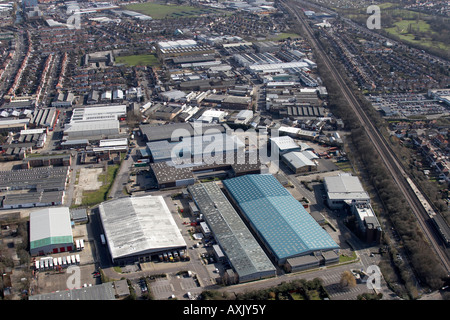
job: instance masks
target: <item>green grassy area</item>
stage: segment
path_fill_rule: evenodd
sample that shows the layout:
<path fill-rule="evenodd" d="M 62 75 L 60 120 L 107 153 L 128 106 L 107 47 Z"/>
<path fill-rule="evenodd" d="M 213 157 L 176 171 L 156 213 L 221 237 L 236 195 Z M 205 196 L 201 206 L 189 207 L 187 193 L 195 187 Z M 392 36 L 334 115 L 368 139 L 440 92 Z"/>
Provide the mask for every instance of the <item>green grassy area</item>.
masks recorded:
<path fill-rule="evenodd" d="M 378 5 L 382 10 L 385 9 L 393 7 L 398 6 L 398 4 L 390 3 L 391 2 L 388 2 L 379 4 Z"/>
<path fill-rule="evenodd" d="M 291 298 L 294 300 L 305 300 L 304 296 L 301 294 L 297 292 L 294 292 L 290 293 Z"/>
<path fill-rule="evenodd" d="M 295 39 L 300 38 L 300 35 L 299 35 L 295 33 L 289 33 L 283 32 L 285 33 L 280 33 L 280 34 L 274 37 L 273 37 L 269 39 L 275 41 L 284 40 L 288 38 Z"/>
<path fill-rule="evenodd" d="M 207 14 L 216 13 L 226 13 L 226 11 L 218 9 L 212 8 L 199 8 L 190 6 L 182 5 L 167 5 L 149 2 L 144 3 L 132 4 L 124 7 L 128 10 L 135 11 L 150 16 L 154 19 L 175 18 L 192 17 L 199 16 Z"/>
<path fill-rule="evenodd" d="M 98 179 L 104 183 L 98 190 L 92 191 L 84 191 L 83 194 L 82 206 L 92 206 L 100 203 L 107 200 L 108 194 L 109 191 L 121 165 L 117 164 L 108 166 L 107 172 L 99 175 Z"/>
<path fill-rule="evenodd" d="M 421 32 L 433 34 L 435 32 L 430 29 L 430 25 L 424 20 L 411 20 L 403 19 L 394 23 L 395 26 L 390 28 L 384 29 L 389 33 L 398 36 L 402 40 L 413 43 L 429 47 L 434 47 L 439 48 L 445 50 L 450 50 L 450 45 L 446 45 L 445 43 L 432 41 L 428 38 L 424 37 L 418 38 L 411 32 Z"/>
<path fill-rule="evenodd" d="M 437 35 L 437 31 L 430 28 L 429 22 L 434 17 L 428 14 L 422 13 L 402 8 L 400 5 L 388 2 L 377 5 L 381 8 L 381 19 L 382 29 L 392 36 L 398 37 L 398 39 L 404 42 L 431 48 L 432 49 L 438 49 L 446 51 L 450 51 L 450 45 L 449 45 L 442 41 L 433 41 L 431 36 L 435 37 Z M 344 8 L 339 8 L 338 11 L 344 16 L 354 20 L 364 25 L 368 17 L 365 6 L 364 8 L 352 8 L 348 9 Z M 419 33 L 420 38 L 415 36 Z M 392 26 L 388 28 L 385 26 Z"/>
<path fill-rule="evenodd" d="M 357 260 L 356 252 L 353 251 L 351 257 L 344 255 L 340 255 L 339 259 L 339 263 L 343 263 L 355 260 L 356 258 Z"/>
<path fill-rule="evenodd" d="M 348 161 L 346 162 L 338 162 L 334 163 L 339 167 L 339 169 L 345 172 L 353 172 L 353 168 L 350 162 Z"/>
<path fill-rule="evenodd" d="M 309 299 L 310 300 L 323 300 L 320 297 L 320 293 L 316 290 L 310 290 L 308 291 Z"/>
<path fill-rule="evenodd" d="M 140 55 L 120 56 L 115 58 L 116 63 L 122 63 L 126 64 L 130 66 L 134 66 L 138 65 L 142 66 L 146 65 L 147 66 L 159 66 L 160 64 L 159 60 L 158 59 L 155 55 L 151 54 L 142 54 L 144 55 Z"/>
<path fill-rule="evenodd" d="M 113 267 L 114 271 L 116 271 L 118 273 L 122 273 L 121 267 L 119 266 L 115 266 Z"/>

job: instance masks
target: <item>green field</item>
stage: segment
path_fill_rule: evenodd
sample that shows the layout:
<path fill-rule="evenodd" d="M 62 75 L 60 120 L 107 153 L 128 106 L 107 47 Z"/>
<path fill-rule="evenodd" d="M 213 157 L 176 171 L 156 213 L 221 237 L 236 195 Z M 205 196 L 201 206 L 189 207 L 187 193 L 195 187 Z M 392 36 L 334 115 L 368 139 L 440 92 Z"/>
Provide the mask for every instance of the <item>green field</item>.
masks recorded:
<path fill-rule="evenodd" d="M 166 5 L 149 2 L 143 3 L 133 4 L 124 7 L 128 10 L 135 11 L 149 16 L 155 19 L 174 18 L 193 17 L 202 15 L 206 14 L 217 13 L 224 13 L 227 12 L 219 9 L 209 8 L 201 8 L 183 5 Z"/>
<path fill-rule="evenodd" d="M 283 32 L 274 37 L 269 40 L 271 40 L 275 41 L 284 40 L 288 38 L 295 39 L 300 38 L 300 36 L 298 34 L 294 33 L 287 33 Z"/>
<path fill-rule="evenodd" d="M 396 38 L 405 42 L 435 49 L 439 49 L 447 52 L 450 51 L 450 45 L 443 41 L 434 41 L 431 39 L 437 35 L 437 31 L 431 28 L 429 22 L 434 17 L 430 15 L 402 8 L 401 5 L 388 2 L 379 5 L 381 12 L 381 19 L 382 29 Z M 366 12 L 366 8 L 353 8 L 347 9 L 339 7 L 338 12 L 344 16 L 353 20 L 361 24 L 365 24 L 368 17 Z M 388 28 L 385 26 L 391 26 Z"/>
<path fill-rule="evenodd" d="M 160 63 L 156 56 L 152 54 L 148 54 L 144 55 L 140 55 L 120 56 L 115 58 L 115 62 L 120 64 L 121 62 L 130 66 L 134 66 L 138 65 L 142 66 L 146 65 L 147 66 L 156 66 L 160 65 Z"/>
<path fill-rule="evenodd" d="M 450 50 L 450 46 L 444 43 L 440 42 L 434 42 L 429 39 L 424 37 L 420 38 L 416 38 L 413 32 L 423 32 L 433 34 L 434 31 L 430 29 L 430 25 L 426 21 L 422 20 L 401 20 L 394 23 L 394 27 L 384 29 L 389 33 L 398 36 L 402 40 L 413 43 L 429 47 L 434 47 L 439 48 L 445 50 Z"/>

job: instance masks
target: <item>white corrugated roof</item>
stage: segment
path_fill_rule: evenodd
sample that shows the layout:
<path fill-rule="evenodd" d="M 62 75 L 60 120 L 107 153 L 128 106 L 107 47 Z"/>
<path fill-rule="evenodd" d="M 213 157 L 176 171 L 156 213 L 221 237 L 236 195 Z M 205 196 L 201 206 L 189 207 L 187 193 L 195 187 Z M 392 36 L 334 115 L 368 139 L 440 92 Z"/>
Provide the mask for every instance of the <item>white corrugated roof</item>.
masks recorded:
<path fill-rule="evenodd" d="M 30 242 L 39 240 L 51 237 L 68 236 L 72 236 L 71 222 L 70 217 L 70 212 L 68 207 L 58 207 L 56 208 L 48 208 L 31 212 L 30 215 Z"/>
<path fill-rule="evenodd" d="M 301 168 L 307 166 L 316 166 L 314 162 L 307 158 L 303 153 L 299 152 L 290 152 L 282 156 L 286 159 L 285 160 L 292 164 L 295 168 Z"/>
<path fill-rule="evenodd" d="M 100 215 L 108 244 L 113 259 L 130 256 L 155 252 L 163 250 L 183 247 L 187 246 L 179 230 L 162 196 L 143 196 L 141 197 L 130 197 L 104 202 L 99 207 Z"/>
<path fill-rule="evenodd" d="M 287 136 L 281 136 L 277 137 L 274 137 L 270 138 L 271 142 L 275 143 L 277 147 L 278 147 L 280 151 L 284 150 L 295 149 L 300 149 L 300 147 L 291 137 Z"/>
<path fill-rule="evenodd" d="M 325 177 L 324 180 L 329 199 L 370 199 L 369 195 L 364 189 L 358 177 L 353 176 L 349 174 L 341 174 L 341 175 L 329 177 Z"/>

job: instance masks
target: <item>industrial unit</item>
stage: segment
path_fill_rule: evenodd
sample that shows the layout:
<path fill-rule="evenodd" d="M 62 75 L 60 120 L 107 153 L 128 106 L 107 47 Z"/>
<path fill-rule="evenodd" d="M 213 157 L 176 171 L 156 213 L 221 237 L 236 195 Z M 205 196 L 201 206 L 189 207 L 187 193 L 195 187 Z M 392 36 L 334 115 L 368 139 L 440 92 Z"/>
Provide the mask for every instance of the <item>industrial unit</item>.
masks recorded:
<path fill-rule="evenodd" d="M 79 139 L 83 137 L 102 136 L 114 136 L 120 134 L 120 125 L 118 120 L 107 120 L 103 121 L 96 121 L 82 122 L 78 122 L 67 124 L 63 134 L 67 135 L 71 140 L 72 138 Z"/>
<path fill-rule="evenodd" d="M 169 166 L 166 162 L 158 162 L 156 163 L 151 163 L 150 166 L 157 183 L 157 187 L 160 189 L 178 187 L 190 185 L 195 183 L 194 175 L 191 168 Z"/>
<path fill-rule="evenodd" d="M 67 301 L 76 300 L 115 300 L 116 292 L 112 282 L 108 282 L 103 284 L 75 289 L 70 289 L 54 292 L 41 294 L 37 294 L 29 296 L 29 300 L 63 300 Z"/>
<path fill-rule="evenodd" d="M 157 42 L 157 54 L 160 59 L 164 60 L 176 57 L 183 56 L 210 54 L 214 53 L 215 49 L 207 45 L 202 43 L 198 43 L 197 41 L 188 39 L 190 40 L 165 41 Z"/>
<path fill-rule="evenodd" d="M 18 193 L 6 194 L 3 199 L 2 204 L 2 209 L 10 209 L 29 208 L 36 207 L 55 206 L 62 205 L 65 193 L 64 191 L 50 191 L 46 192 L 40 191 L 42 192 L 34 192 Z"/>
<path fill-rule="evenodd" d="M 302 152 L 289 152 L 287 153 L 282 155 L 282 161 L 295 173 L 310 172 L 316 170 L 317 170 L 317 165 Z"/>
<path fill-rule="evenodd" d="M 287 259 L 311 255 L 321 257 L 323 252 L 328 252 L 336 258 L 332 262 L 337 262 L 339 258 L 338 253 L 339 247 L 331 237 L 314 219 L 304 208 L 278 181 L 275 177 L 269 174 L 262 174 L 258 175 L 247 175 L 222 181 L 225 189 L 233 203 L 238 207 L 244 219 L 258 236 L 279 266 L 286 264 Z M 291 265 L 292 270 L 302 266 Z M 325 263 L 322 258 L 321 264 Z"/>
<path fill-rule="evenodd" d="M 32 256 L 39 255 L 44 255 L 50 253 L 54 253 L 71 251 L 73 248 L 73 239 L 69 208 L 67 207 L 60 207 L 56 208 L 48 208 L 30 212 L 30 253 Z"/>
<path fill-rule="evenodd" d="M 117 120 L 121 118 L 126 116 L 127 109 L 126 105 L 112 105 L 110 106 L 100 106 L 81 108 L 74 108 L 70 122 L 72 123 L 76 122 L 91 121 L 102 121 Z"/>
<path fill-rule="evenodd" d="M 69 167 L 64 166 L 62 167 L 40 167 L 28 169 L 24 169 L 5 171 L 0 171 L 0 189 L 1 191 L 30 189 L 38 191 L 60 191 L 65 190 L 67 180 L 69 173 Z"/>
<path fill-rule="evenodd" d="M 324 185 L 327 197 L 326 199 L 328 206 L 332 209 L 342 209 L 346 205 L 350 206 L 357 203 L 366 204 L 370 204 L 370 197 L 363 187 L 358 177 L 354 176 L 350 174 L 341 174 L 337 176 L 328 177 L 324 177 Z"/>
<path fill-rule="evenodd" d="M 182 138 L 195 136 L 212 134 L 225 133 L 227 128 L 221 124 L 214 124 L 192 123 L 173 123 L 175 124 L 161 125 L 152 125 L 146 124 L 140 126 L 140 130 L 143 136 L 147 142 L 162 141 L 162 140 L 173 141 L 181 141 Z"/>
<path fill-rule="evenodd" d="M 187 246 L 181 234 L 163 197 L 161 196 L 144 196 L 140 197 L 127 197 L 104 202 L 99 205 L 100 216 L 107 244 L 111 257 L 113 263 L 122 264 L 132 263 L 136 261 L 150 261 L 153 256 L 166 252 L 177 250 L 185 250 Z"/>
<path fill-rule="evenodd" d="M 152 142 L 147 144 L 147 152 L 151 155 L 153 162 L 170 161 L 180 164 L 184 162 L 190 164 L 192 160 L 199 159 L 205 162 L 205 158 L 212 157 L 219 157 L 221 162 L 224 155 L 229 152 L 232 153 L 240 151 L 243 151 L 245 145 L 237 136 L 219 133 L 201 136 L 185 137 L 181 142 L 172 142 L 164 141 Z"/>
<path fill-rule="evenodd" d="M 67 167 L 71 165 L 71 155 L 67 154 L 68 155 L 64 154 L 65 155 L 47 156 L 43 156 L 27 158 L 22 161 L 22 169 L 28 169 L 33 167 L 54 166 L 67 166 Z"/>
<path fill-rule="evenodd" d="M 289 152 L 301 151 L 301 148 L 291 137 L 287 136 L 280 136 L 278 137 L 273 137 L 269 139 L 270 143 L 275 145 L 279 153 L 279 154 L 283 154 Z"/>
<path fill-rule="evenodd" d="M 188 164 L 186 165 L 176 165 L 170 161 L 161 161 L 153 163 L 150 163 L 150 168 L 157 183 L 157 187 L 161 189 L 166 188 L 171 188 L 190 185 L 195 183 L 195 180 L 219 177 L 234 177 L 249 174 L 260 174 L 262 165 L 257 158 L 254 164 L 248 154 L 243 154 L 235 153 L 232 161 L 228 162 L 227 156 L 223 154 L 223 161 L 220 163 L 214 162 L 204 163 L 206 162 Z"/>
<path fill-rule="evenodd" d="M 200 211 L 203 215 L 213 235 L 220 247 L 221 251 L 225 254 L 237 277 L 237 282 L 243 282 L 276 276 L 276 269 L 231 204 L 227 199 L 218 186 L 213 182 L 200 184 L 187 187 Z M 232 282 L 235 279 L 228 279 Z"/>
<path fill-rule="evenodd" d="M 30 121 L 30 125 L 32 125 L 36 127 L 53 127 L 54 124 L 57 118 L 58 112 L 54 107 L 52 108 L 45 108 L 35 111 L 33 118 Z"/>

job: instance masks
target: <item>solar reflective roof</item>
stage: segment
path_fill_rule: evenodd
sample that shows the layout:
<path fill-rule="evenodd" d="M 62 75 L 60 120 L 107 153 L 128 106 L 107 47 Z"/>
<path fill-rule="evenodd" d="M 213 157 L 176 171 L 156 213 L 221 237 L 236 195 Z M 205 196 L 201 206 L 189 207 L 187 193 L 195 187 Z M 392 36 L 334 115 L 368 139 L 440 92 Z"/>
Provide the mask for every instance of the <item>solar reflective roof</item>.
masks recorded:
<path fill-rule="evenodd" d="M 339 247 L 330 236 L 314 219 L 294 197 L 280 184 L 276 178 L 269 174 L 261 175 L 248 175 L 222 181 L 228 191 L 252 225 L 256 229 L 278 260 L 322 250 L 338 249 Z"/>

